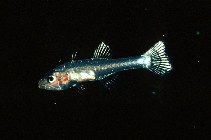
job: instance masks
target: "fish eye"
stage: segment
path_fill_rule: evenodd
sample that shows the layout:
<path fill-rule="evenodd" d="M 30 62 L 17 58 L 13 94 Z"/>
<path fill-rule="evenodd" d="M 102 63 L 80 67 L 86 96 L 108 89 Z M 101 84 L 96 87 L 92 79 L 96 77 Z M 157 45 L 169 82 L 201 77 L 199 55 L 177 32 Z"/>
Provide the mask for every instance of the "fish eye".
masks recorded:
<path fill-rule="evenodd" d="M 49 83 L 53 83 L 55 80 L 55 76 L 49 76 L 47 79 L 47 80 Z"/>

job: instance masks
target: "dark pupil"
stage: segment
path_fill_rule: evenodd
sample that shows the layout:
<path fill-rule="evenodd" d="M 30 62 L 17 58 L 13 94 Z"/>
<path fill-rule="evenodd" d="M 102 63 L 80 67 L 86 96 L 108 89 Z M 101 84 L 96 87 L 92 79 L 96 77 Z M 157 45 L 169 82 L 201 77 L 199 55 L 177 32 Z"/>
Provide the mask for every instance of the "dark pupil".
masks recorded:
<path fill-rule="evenodd" d="M 53 81 L 54 78 L 51 76 L 49 78 L 48 76 L 48 81 Z"/>

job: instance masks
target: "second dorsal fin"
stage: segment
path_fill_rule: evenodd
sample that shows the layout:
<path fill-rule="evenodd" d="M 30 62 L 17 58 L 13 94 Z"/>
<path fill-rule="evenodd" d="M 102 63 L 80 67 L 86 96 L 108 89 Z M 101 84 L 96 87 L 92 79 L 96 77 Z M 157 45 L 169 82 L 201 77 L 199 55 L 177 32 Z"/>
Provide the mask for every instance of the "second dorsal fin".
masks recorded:
<path fill-rule="evenodd" d="M 110 58 L 111 56 L 111 49 L 108 47 L 110 46 L 108 46 L 103 42 L 102 42 L 95 51 L 94 54 L 93 58 Z"/>

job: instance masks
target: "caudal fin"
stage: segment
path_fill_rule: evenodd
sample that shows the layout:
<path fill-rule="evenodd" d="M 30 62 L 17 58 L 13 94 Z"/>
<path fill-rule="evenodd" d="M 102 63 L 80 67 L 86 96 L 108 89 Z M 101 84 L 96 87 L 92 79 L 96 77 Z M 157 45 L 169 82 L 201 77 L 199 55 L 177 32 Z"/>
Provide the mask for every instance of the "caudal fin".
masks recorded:
<path fill-rule="evenodd" d="M 146 61 L 147 65 L 146 63 L 146 68 L 155 73 L 160 75 L 164 75 L 164 74 L 169 72 L 172 68 L 172 66 L 169 61 L 169 59 L 165 51 L 165 46 L 163 42 L 161 41 L 160 41 L 154 45 L 151 49 L 147 51 L 144 55 L 146 58 L 149 58 L 149 61 Z"/>

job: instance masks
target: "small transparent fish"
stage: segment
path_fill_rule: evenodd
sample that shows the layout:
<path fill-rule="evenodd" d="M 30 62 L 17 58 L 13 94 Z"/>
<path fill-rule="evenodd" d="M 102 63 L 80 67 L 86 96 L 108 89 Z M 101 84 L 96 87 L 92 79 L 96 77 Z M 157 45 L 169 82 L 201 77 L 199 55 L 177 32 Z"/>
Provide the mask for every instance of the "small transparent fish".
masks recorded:
<path fill-rule="evenodd" d="M 145 53 L 143 55 L 132 57 L 115 59 L 111 59 L 111 51 L 109 47 L 102 42 L 94 52 L 93 58 L 89 59 L 79 60 L 75 60 L 76 54 L 72 56 L 72 61 L 61 65 L 55 68 L 46 74 L 39 80 L 38 85 L 39 88 L 49 90 L 64 90 L 72 87 L 76 87 L 80 91 L 84 90 L 83 83 L 91 81 L 100 81 L 109 89 L 111 85 L 115 82 L 116 74 L 121 71 L 126 71 L 126 70 L 143 68 L 149 70 L 158 75 L 163 75 L 167 73 L 172 69 L 172 65 L 170 64 L 169 59 L 165 51 L 165 47 L 164 42 L 160 41 Z"/>

